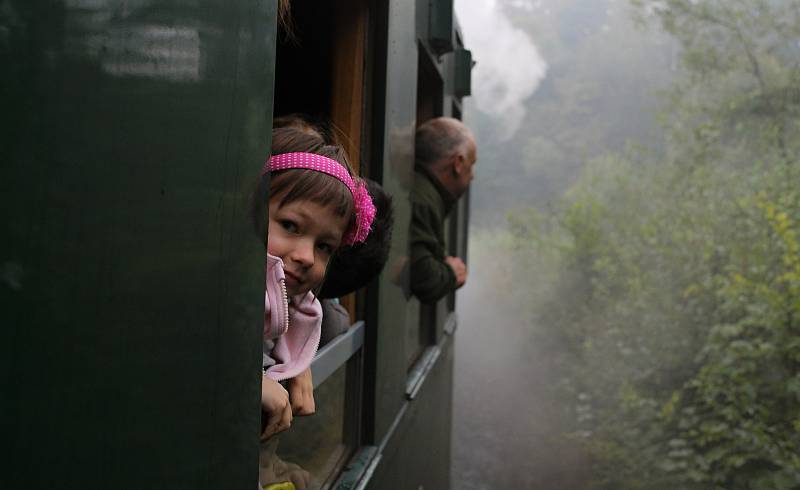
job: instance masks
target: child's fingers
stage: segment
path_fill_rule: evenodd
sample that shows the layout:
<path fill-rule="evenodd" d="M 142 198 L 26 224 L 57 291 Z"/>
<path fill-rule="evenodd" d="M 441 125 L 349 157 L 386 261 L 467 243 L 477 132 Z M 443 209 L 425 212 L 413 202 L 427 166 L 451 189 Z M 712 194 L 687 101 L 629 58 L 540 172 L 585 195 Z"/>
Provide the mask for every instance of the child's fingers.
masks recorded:
<path fill-rule="evenodd" d="M 310 368 L 293 378 L 289 382 L 289 394 L 294 416 L 303 416 L 312 415 L 315 411 L 315 404 L 313 396 L 313 382 Z"/>
<path fill-rule="evenodd" d="M 315 404 L 314 399 L 312 394 L 308 394 L 304 403 L 302 409 L 299 413 L 299 415 L 309 416 L 315 414 Z"/>
<path fill-rule="evenodd" d="M 281 410 L 270 413 L 266 427 L 261 436 L 261 441 L 263 441 L 278 433 L 282 432 L 290 428 L 292 419 L 292 407 L 287 403 L 285 407 Z"/>
<path fill-rule="evenodd" d="M 315 403 L 313 395 L 313 392 L 307 392 L 305 398 L 304 409 L 302 415 L 311 415 L 315 413 Z"/>
<path fill-rule="evenodd" d="M 287 430 L 291 426 L 292 416 L 293 418 L 291 406 L 288 403 L 280 415 L 278 423 L 277 422 L 276 432 L 281 432 Z"/>
<path fill-rule="evenodd" d="M 283 409 L 277 410 L 270 413 L 265 429 L 261 436 L 261 440 L 263 441 L 269 438 L 273 435 L 286 430 L 291 426 L 292 414 L 291 406 L 287 403 Z"/>
<path fill-rule="evenodd" d="M 277 427 L 280 421 L 280 414 L 276 413 L 270 413 L 268 419 L 267 423 L 264 430 L 261 435 L 261 441 L 266 440 L 277 432 Z"/>
<path fill-rule="evenodd" d="M 312 392 L 300 391 L 291 393 L 293 394 L 291 401 L 292 405 L 293 414 L 299 416 L 304 416 L 313 415 L 315 412 L 315 404 Z"/>

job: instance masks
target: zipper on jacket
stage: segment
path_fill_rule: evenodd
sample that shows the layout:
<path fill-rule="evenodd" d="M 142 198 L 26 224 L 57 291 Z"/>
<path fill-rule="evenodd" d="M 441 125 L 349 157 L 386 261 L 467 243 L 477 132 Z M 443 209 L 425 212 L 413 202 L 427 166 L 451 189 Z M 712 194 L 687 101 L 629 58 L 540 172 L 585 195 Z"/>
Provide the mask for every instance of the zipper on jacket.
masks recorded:
<path fill-rule="evenodd" d="M 288 294 L 287 296 L 286 291 L 285 285 L 283 280 L 280 281 L 282 290 L 285 300 L 284 304 L 288 306 L 285 308 L 286 314 L 285 318 L 286 320 L 286 328 L 284 331 L 284 335 L 288 330 L 289 326 L 288 305 Z M 312 365 L 320 346 L 321 340 L 321 335 L 316 341 L 312 356 Z M 272 379 L 278 382 L 282 382 L 292 378 L 288 376 L 283 375 Z M 264 373 L 266 376 L 267 369 L 269 368 L 265 368 Z M 308 368 L 311 369 L 311 363 Z"/>
<path fill-rule="evenodd" d="M 284 327 L 283 332 L 281 335 L 285 335 L 288 331 L 290 318 L 289 313 L 289 301 L 287 288 L 285 284 L 285 278 L 280 280 L 279 279 L 280 289 L 281 287 L 283 306 L 284 306 L 283 313 L 283 323 Z"/>

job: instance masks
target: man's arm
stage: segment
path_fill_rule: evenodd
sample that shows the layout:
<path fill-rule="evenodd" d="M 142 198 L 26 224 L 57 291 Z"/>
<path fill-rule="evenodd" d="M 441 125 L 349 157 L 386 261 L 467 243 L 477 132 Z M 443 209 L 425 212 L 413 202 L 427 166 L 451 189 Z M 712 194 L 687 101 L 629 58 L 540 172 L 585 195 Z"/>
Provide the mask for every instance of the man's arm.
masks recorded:
<path fill-rule="evenodd" d="M 443 244 L 439 243 L 438 237 L 442 226 L 443 217 L 437 215 L 430 207 L 419 204 L 412 204 L 412 218 L 410 234 L 411 257 L 410 262 L 410 290 L 422 303 L 432 303 L 444 297 L 450 292 L 457 288 L 456 274 L 451 266 L 445 261 Z"/>
<path fill-rule="evenodd" d="M 411 263 L 411 281 L 410 288 L 412 293 L 423 303 L 433 303 L 444 297 L 450 292 L 456 289 L 456 278 L 453 270 L 449 265 L 442 261 L 436 259 L 424 249 L 418 251 L 418 258 Z"/>

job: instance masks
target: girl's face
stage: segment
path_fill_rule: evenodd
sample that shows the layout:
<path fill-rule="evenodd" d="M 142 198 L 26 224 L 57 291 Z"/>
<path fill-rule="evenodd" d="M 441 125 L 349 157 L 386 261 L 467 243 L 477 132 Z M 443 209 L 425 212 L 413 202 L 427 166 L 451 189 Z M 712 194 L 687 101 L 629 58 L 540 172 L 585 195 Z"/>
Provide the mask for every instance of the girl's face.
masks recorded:
<path fill-rule="evenodd" d="M 323 280 L 328 263 L 333 253 L 339 246 L 347 224 L 346 219 L 335 214 L 331 209 L 310 201 L 298 200 L 279 207 L 279 199 L 271 199 L 269 204 L 268 253 L 282 259 L 284 264 L 287 290 L 290 295 L 303 294 L 319 286 Z"/>

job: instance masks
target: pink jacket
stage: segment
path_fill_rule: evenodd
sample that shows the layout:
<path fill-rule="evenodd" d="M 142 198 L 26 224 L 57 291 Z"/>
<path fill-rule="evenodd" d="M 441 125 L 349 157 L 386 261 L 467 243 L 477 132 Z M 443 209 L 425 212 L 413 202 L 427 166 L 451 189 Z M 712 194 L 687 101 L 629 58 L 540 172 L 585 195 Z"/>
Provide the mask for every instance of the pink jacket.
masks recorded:
<path fill-rule="evenodd" d="M 280 258 L 268 254 L 266 268 L 265 314 L 264 323 L 264 338 L 275 340 L 275 345 L 270 355 L 277 363 L 267 369 L 265 375 L 276 381 L 293 378 L 309 367 L 319 346 L 321 330 L 322 312 L 320 303 L 311 292 L 294 296 L 289 303 L 285 282 L 284 265 Z"/>

